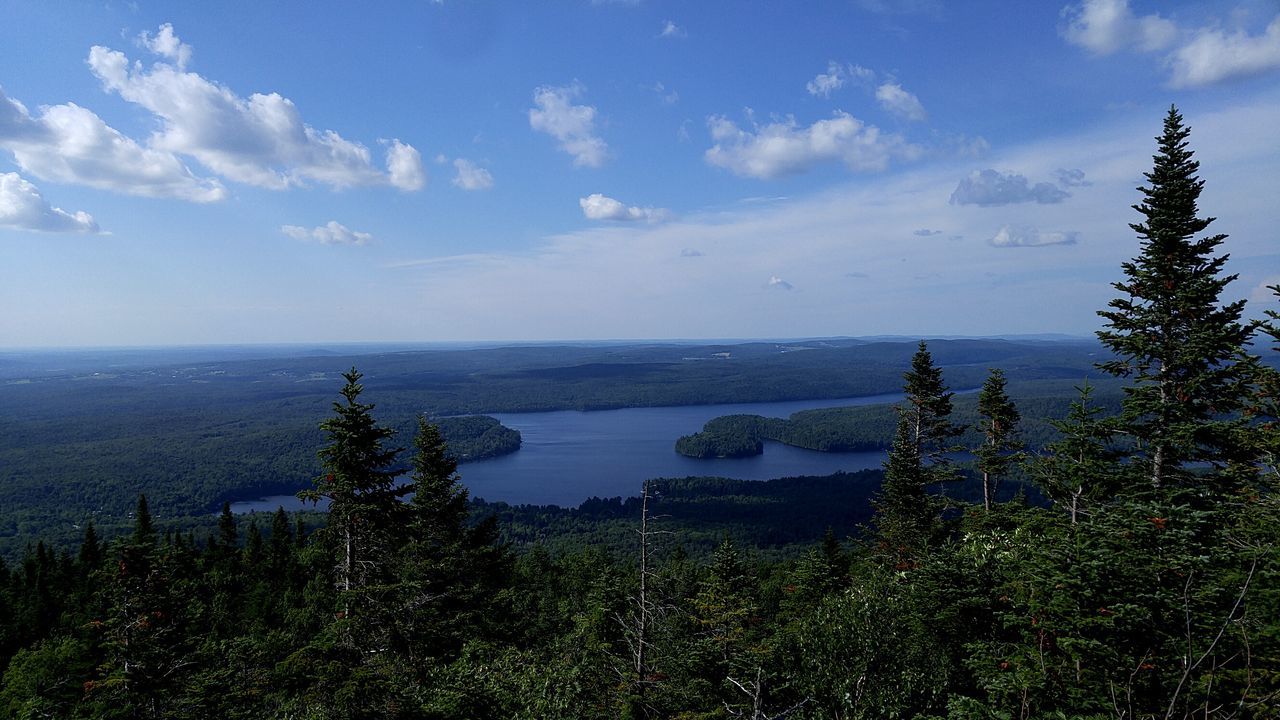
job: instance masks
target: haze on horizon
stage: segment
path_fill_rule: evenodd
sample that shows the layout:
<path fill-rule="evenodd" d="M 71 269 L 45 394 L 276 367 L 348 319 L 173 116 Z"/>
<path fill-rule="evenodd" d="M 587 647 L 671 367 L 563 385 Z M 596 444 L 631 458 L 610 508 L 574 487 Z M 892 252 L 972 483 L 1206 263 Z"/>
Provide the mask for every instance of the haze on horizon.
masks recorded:
<path fill-rule="evenodd" d="M 0 2 L 0 318 L 0 348 L 267 343 L 404 342 L 1091 333 L 1138 241 L 1128 227 L 1164 112 L 1175 103 L 1185 116 L 1206 186 L 1199 209 L 1227 239 L 1235 281 L 1225 299 L 1249 297 L 1253 315 L 1272 305 L 1265 286 L 1279 282 L 1280 11 L 1270 0 L 1157 2 L 1116 0 L 1028 3 L 863 0 L 830 6 L 589 0 L 552 5 L 438 2 L 359 6 L 331 3 L 279 8 L 234 2 L 210 7 L 106 2 L 68 12 L 45 2 Z"/>

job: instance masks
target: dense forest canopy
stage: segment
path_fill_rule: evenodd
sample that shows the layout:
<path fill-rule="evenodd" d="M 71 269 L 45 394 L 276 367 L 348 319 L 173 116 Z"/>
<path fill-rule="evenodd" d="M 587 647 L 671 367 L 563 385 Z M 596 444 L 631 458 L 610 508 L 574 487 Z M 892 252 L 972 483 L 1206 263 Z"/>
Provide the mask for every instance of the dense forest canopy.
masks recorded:
<path fill-rule="evenodd" d="M 153 524 L 147 497 L 137 498 L 132 533 L 105 543 L 88 524 L 76 555 L 36 544 L 12 567 L 0 565 L 0 713 L 19 718 L 887 718 L 1275 718 L 1280 699 L 1280 374 L 1253 353 L 1280 351 L 1280 313 L 1248 322 L 1243 303 L 1220 299 L 1233 280 L 1197 206 L 1202 187 L 1181 115 L 1169 110 L 1138 210 L 1139 254 L 1124 266 L 1100 338 L 1114 354 L 1100 366 L 1124 385 L 1116 407 L 1082 383 L 1050 439 L 1030 451 L 1021 430 L 1028 415 L 998 369 L 986 370 L 971 416 L 961 415 L 953 387 L 974 387 L 972 377 L 944 371 L 932 346 L 922 342 L 897 371 L 903 383 L 883 473 L 719 489 L 735 503 L 706 503 L 713 480 L 645 484 L 640 500 L 590 502 L 575 516 L 547 509 L 540 527 L 508 508 L 470 503 L 440 429 L 423 418 L 417 422 L 409 485 L 390 481 L 402 454 L 353 368 L 321 426 L 319 473 L 306 498 L 328 498 L 331 511 L 315 529 L 277 512 L 268 524 L 223 513 L 210 532 L 179 532 Z M 762 555 L 749 545 L 752 514 L 786 516 L 788 492 L 828 487 L 830 503 L 850 501 L 835 488 L 872 485 L 871 514 L 819 515 L 833 527 L 789 554 Z M 612 553 L 588 542 L 542 543 L 591 513 L 638 530 L 630 547 Z M 683 534 L 700 521 L 699 506 L 727 532 L 715 543 Z M 952 493 L 968 474 L 954 459 L 964 449 L 974 455 L 978 494 Z M 501 540 L 503 522 L 526 522 L 518 545 Z M 1018 479 L 1032 483 L 1046 503 L 1007 490 Z"/>

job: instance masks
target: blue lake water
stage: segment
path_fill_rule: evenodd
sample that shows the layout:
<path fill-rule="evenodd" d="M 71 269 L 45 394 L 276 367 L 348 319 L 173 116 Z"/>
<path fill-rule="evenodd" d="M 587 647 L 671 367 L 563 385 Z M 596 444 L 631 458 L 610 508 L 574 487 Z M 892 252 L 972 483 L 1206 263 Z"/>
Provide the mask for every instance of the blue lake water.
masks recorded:
<path fill-rule="evenodd" d="M 505 425 L 522 432 L 522 449 L 506 456 L 460 465 L 459 474 L 473 497 L 519 504 L 551 504 L 574 507 L 589 497 L 637 496 L 643 480 L 660 477 L 713 476 L 750 480 L 800 475 L 822 475 L 880 467 L 884 452 L 822 453 L 766 441 L 763 455 L 745 458 L 701 459 L 686 458 L 673 451 L 676 438 L 699 431 L 709 419 L 728 414 L 750 414 L 784 418 L 798 411 L 821 408 L 888 403 L 902 399 L 900 393 L 844 399 L 670 407 L 630 408 L 613 410 L 491 414 Z M 303 506 L 292 494 L 232 502 L 232 512 L 273 511 L 280 505 L 289 511 Z"/>

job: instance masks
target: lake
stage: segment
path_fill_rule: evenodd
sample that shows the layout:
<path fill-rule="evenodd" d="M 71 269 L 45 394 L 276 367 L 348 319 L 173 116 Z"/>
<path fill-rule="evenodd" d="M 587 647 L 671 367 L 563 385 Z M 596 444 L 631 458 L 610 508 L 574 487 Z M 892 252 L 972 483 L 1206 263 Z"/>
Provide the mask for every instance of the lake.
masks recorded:
<path fill-rule="evenodd" d="M 673 447 L 678 437 L 696 432 L 710 419 L 728 414 L 750 414 L 784 418 L 798 411 L 821 408 L 890 403 L 902 399 L 900 393 L 855 398 L 669 407 L 628 408 L 613 410 L 491 414 L 503 424 L 522 433 L 522 448 L 513 454 L 460 465 L 459 474 L 473 497 L 516 504 L 549 504 L 574 507 L 589 497 L 638 496 L 643 480 L 660 477 L 713 476 L 750 480 L 801 475 L 821 475 L 881 467 L 884 452 L 823 453 L 766 441 L 763 455 L 745 458 L 695 459 L 677 454 Z M 302 503 L 290 494 L 233 502 L 232 512 L 273 511 L 280 505 L 287 510 L 301 509 Z"/>

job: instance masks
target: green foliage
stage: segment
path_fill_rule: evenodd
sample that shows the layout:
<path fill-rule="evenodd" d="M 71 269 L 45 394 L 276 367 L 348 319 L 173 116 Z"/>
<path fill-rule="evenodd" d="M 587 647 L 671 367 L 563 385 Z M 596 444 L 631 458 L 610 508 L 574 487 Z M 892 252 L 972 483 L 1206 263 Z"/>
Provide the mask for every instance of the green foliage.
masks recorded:
<path fill-rule="evenodd" d="M 11 566 L 0 558 L 0 716 L 18 718 L 679 718 L 1056 718 L 1274 718 L 1280 690 L 1280 495 L 1276 488 L 1277 379 L 1242 356 L 1177 389 L 1218 395 L 1220 413 L 1153 406 L 1162 368 L 1121 352 L 1140 377 L 1118 421 L 1083 386 L 1032 471 L 1053 507 L 1028 504 L 1025 497 L 981 506 L 928 493 L 955 474 L 943 457 L 955 438 L 950 392 L 923 345 L 912 366 L 874 519 L 865 505 L 883 474 L 875 472 L 752 483 L 709 478 L 650 481 L 644 511 L 673 541 L 647 543 L 644 570 L 634 559 L 639 499 L 592 499 L 576 509 L 511 507 L 468 500 L 442 430 L 419 418 L 411 483 L 395 487 L 392 430 L 375 422 L 353 369 L 324 429 L 323 474 L 310 496 L 331 498 L 329 516 L 273 514 L 266 537 L 257 519 L 207 515 L 187 529 L 152 517 L 146 496 L 138 497 L 132 533 L 123 528 L 105 545 L 95 524 L 84 525 L 77 555 L 33 542 Z M 1154 247 L 1205 228 L 1191 210 L 1200 185 L 1192 178 L 1176 113 L 1171 113 L 1140 230 Z M 988 474 L 1007 472 L 1017 415 L 996 372 L 976 401 L 991 452 L 978 458 Z M 642 585 L 649 617 L 642 633 L 629 618 Z M 1132 262 L 1131 285 L 1146 287 L 1154 258 Z M 1231 332 L 1191 327 L 1185 337 L 1211 345 Z M 1214 283 L 1192 276 L 1199 299 L 1216 292 Z M 1251 375 L 1244 391 L 1223 379 L 1237 371 Z M 515 556 L 497 539 L 501 531 L 524 552 Z M 1149 424 L 1161 416 L 1183 426 L 1157 430 Z M 857 527 L 870 520 L 879 534 L 862 538 Z M 1215 277 L 1219 266 L 1208 259 L 1198 272 Z M 596 366 L 580 370 L 596 378 L 613 372 Z M 1135 443 L 1117 442 L 1117 431 L 1136 433 Z M 1265 323 L 1259 329 L 1280 341 L 1280 329 Z"/>
<path fill-rule="evenodd" d="M 1019 437 L 1020 412 L 1007 395 L 1004 372 L 999 369 L 992 369 L 978 397 L 978 411 L 981 418 L 977 426 L 985 441 L 973 451 L 977 459 L 976 466 L 982 477 L 984 506 L 988 511 L 997 495 L 1000 482 L 1014 464 L 1020 459 L 1018 452 L 1022 447 Z"/>
<path fill-rule="evenodd" d="M 1244 354 L 1254 328 L 1240 322 L 1244 300 L 1218 304 L 1222 292 L 1238 276 L 1222 274 L 1228 255 L 1214 254 L 1226 235 L 1194 238 L 1211 224 L 1214 218 L 1199 218 L 1197 202 L 1204 185 L 1196 174 L 1199 166 L 1187 144 L 1189 132 L 1176 108 L 1168 110 L 1152 171 L 1145 173 L 1149 185 L 1140 188 L 1145 200 L 1133 208 L 1144 216 L 1144 222 L 1130 225 L 1141 240 L 1141 254 L 1122 265 L 1126 280 L 1113 284 L 1124 296 L 1108 303 L 1111 309 L 1098 312 L 1108 326 L 1097 335 L 1118 357 L 1099 366 L 1118 377 L 1131 378 L 1118 426 L 1139 441 L 1150 483 L 1155 487 L 1167 482 L 1198 483 L 1197 476 L 1186 469 L 1186 463 L 1209 462 L 1219 466 L 1251 467 L 1248 447 L 1231 442 L 1242 422 L 1236 414 L 1244 407 L 1256 369 L 1255 359 Z M 1231 482 L 1219 475 L 1216 482 Z"/>

